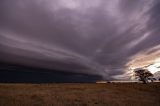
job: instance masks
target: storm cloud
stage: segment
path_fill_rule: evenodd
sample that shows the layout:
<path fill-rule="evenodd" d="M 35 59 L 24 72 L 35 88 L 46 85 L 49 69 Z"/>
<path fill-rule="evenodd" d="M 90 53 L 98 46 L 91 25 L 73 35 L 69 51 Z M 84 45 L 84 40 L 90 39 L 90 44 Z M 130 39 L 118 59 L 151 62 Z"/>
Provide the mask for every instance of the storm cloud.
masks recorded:
<path fill-rule="evenodd" d="M 94 75 L 101 75 L 104 79 L 111 78 L 127 78 L 128 68 L 135 63 L 133 61 L 143 55 L 148 56 L 156 54 L 154 59 L 160 57 L 159 49 L 160 41 L 160 21 L 159 23 L 160 15 L 159 13 L 160 9 L 160 2 L 156 0 L 93 0 L 26 0 L 0 0 L 0 5 L 0 61 L 31 65 L 32 66 L 38 66 L 44 68 L 66 70 L 76 73 L 82 73 Z"/>

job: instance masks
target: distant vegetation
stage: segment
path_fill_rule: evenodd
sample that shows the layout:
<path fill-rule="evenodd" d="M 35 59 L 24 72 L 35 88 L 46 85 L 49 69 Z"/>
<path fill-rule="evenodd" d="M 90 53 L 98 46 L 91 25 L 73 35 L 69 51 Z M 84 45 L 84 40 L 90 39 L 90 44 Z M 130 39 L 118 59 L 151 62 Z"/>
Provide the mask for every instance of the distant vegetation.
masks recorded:
<path fill-rule="evenodd" d="M 149 71 L 146 69 L 138 68 L 134 70 L 135 75 L 134 73 L 134 75 L 139 78 L 140 81 L 143 81 L 144 84 L 148 83 L 149 78 L 153 83 L 153 78 L 150 77 L 153 77 L 153 74 Z"/>

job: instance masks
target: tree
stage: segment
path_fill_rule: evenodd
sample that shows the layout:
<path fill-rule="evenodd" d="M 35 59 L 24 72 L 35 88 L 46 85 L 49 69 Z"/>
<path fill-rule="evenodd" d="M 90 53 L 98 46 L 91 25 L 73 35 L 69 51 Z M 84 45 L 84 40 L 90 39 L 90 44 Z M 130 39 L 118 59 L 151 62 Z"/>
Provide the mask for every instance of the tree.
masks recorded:
<path fill-rule="evenodd" d="M 135 75 L 134 73 L 134 75 L 140 78 L 139 79 L 141 82 L 142 80 L 144 84 L 148 83 L 148 78 L 153 76 L 153 74 L 149 71 L 146 69 L 138 68 L 134 70 Z"/>

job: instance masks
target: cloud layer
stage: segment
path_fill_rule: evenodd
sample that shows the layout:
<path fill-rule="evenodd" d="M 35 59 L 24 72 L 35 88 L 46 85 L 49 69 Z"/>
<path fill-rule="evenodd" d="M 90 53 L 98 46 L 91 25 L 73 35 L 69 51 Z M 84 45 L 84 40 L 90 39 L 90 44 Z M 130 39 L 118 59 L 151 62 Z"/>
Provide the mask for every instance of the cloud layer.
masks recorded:
<path fill-rule="evenodd" d="M 31 65 L 41 66 L 47 68 L 53 68 L 65 70 L 69 70 L 76 73 L 83 73 L 100 75 L 104 77 L 112 77 L 116 78 L 121 75 L 123 78 L 127 78 L 127 68 L 134 64 L 133 61 L 141 54 L 150 55 L 150 53 L 146 52 L 160 45 L 160 26 L 159 21 L 160 17 L 159 13 L 160 9 L 160 2 L 155 0 L 107 0 L 66 0 L 16 0 L 12 1 L 8 0 L 0 0 L 0 50 L 1 54 L 0 59 L 3 61 L 7 61 Z M 151 54 L 156 54 L 155 58 L 160 58 L 159 49 L 153 49 Z M 22 59 L 17 59 L 19 55 Z M 17 56 L 17 58 L 13 57 Z"/>

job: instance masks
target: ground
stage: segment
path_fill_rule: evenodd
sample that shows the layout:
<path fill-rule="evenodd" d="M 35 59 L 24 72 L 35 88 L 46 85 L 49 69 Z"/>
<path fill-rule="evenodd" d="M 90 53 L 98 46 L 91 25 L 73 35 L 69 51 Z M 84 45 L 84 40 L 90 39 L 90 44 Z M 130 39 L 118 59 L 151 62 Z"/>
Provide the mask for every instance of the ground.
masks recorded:
<path fill-rule="evenodd" d="M 13 84 L 0 84 L 0 106 L 160 106 L 160 83 L 141 84 L 135 83 L 121 83 L 93 84 L 83 84 L 75 83 L 61 84 L 15 84 L 11 83 Z"/>

